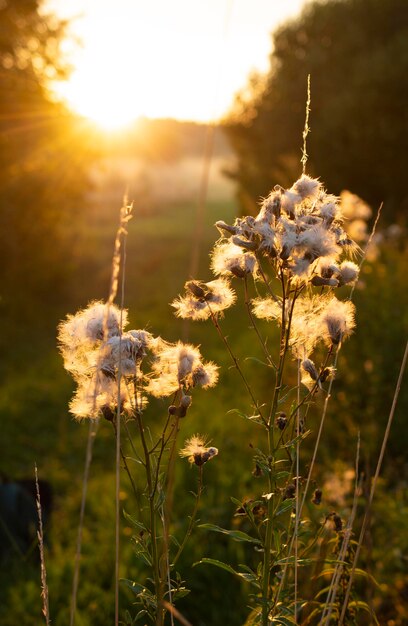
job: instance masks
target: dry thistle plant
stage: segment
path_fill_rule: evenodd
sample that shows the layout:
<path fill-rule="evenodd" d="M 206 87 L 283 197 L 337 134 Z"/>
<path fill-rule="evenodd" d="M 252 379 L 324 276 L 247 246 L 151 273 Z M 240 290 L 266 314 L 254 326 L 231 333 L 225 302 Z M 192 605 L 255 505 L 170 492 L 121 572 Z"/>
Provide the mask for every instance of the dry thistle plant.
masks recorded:
<path fill-rule="evenodd" d="M 336 369 L 338 350 L 354 329 L 354 306 L 350 299 L 340 300 L 335 290 L 346 285 L 353 286 L 358 279 L 359 267 L 352 259 L 361 250 L 345 231 L 340 199 L 327 193 L 320 181 L 303 174 L 289 190 L 276 186 L 262 203 L 258 215 L 237 218 L 232 225 L 219 220 L 216 225 L 221 235 L 212 252 L 211 268 L 217 279 L 209 282 L 190 280 L 185 283 L 185 293 L 172 303 L 178 317 L 193 320 L 212 321 L 242 379 L 256 415 L 246 416 L 261 433 L 262 444 L 255 451 L 253 477 L 263 478 L 263 488 L 251 502 L 235 500 L 238 514 L 250 532 L 224 529 L 208 524 L 202 526 L 210 530 L 229 534 L 231 538 L 248 543 L 252 550 L 250 560 L 236 571 L 229 565 L 206 557 L 200 561 L 226 569 L 249 583 L 253 589 L 252 599 L 254 607 L 245 625 L 262 624 L 332 623 L 341 610 L 337 594 L 329 593 L 333 601 L 329 607 L 318 598 L 302 597 L 300 570 L 314 561 L 319 538 L 330 524 L 336 539 L 331 561 L 345 558 L 343 521 L 337 513 L 331 511 L 319 526 L 312 530 L 310 521 L 302 513 L 310 482 L 316 450 L 307 476 L 305 460 L 300 457 L 300 444 L 309 434 L 310 410 L 318 394 L 326 398 L 325 411 Z M 266 363 L 274 382 L 272 396 L 256 399 L 251 385 L 218 321 L 224 311 L 235 303 L 236 297 L 230 283 L 231 279 L 242 281 L 246 307 L 252 327 L 266 357 Z M 256 319 L 266 320 L 280 327 L 280 343 L 270 351 L 268 342 L 259 329 Z M 312 500 L 316 507 L 322 502 L 322 492 L 316 488 Z M 345 623 L 352 623 L 355 608 L 350 601 Z M 349 536 L 352 530 L 347 526 L 348 550 L 352 550 Z M 343 583 L 347 578 L 347 563 L 342 569 Z M 251 282 L 256 296 L 250 297 Z M 339 578 L 338 567 L 334 575 Z"/>
<path fill-rule="evenodd" d="M 104 418 L 112 423 L 117 438 L 121 421 L 129 438 L 132 451 L 132 462 L 136 463 L 138 472 L 143 468 L 146 482 L 143 493 L 145 500 L 141 505 L 139 517 L 126 516 L 137 532 L 134 538 L 136 553 L 148 569 L 147 580 L 141 584 L 126 580 L 142 607 L 135 619 L 148 618 L 159 626 L 163 624 L 167 607 L 172 608 L 173 602 L 186 591 L 178 577 L 173 578 L 172 571 L 192 531 L 202 489 L 203 465 L 218 453 L 215 447 L 207 447 L 202 436 L 194 436 L 180 453 L 199 468 L 199 487 L 193 514 L 182 543 L 176 544 L 175 553 L 171 555 L 168 529 L 170 512 L 166 504 L 171 498 L 172 482 L 171 478 L 176 449 L 176 439 L 180 426 L 180 420 L 186 416 L 192 402 L 192 393 L 195 387 L 211 388 L 217 383 L 218 369 L 214 363 L 204 361 L 198 348 L 181 342 L 172 344 L 143 330 L 126 330 L 128 312 L 111 303 L 92 302 L 87 308 L 67 317 L 59 326 L 59 343 L 65 366 L 78 385 L 69 410 L 79 420 Z M 152 425 L 145 422 L 144 411 L 149 397 L 172 397 L 167 414 L 161 422 L 159 434 L 154 434 Z M 130 461 L 120 447 L 123 464 L 138 499 Z M 136 423 L 137 437 L 130 435 L 130 423 Z"/>

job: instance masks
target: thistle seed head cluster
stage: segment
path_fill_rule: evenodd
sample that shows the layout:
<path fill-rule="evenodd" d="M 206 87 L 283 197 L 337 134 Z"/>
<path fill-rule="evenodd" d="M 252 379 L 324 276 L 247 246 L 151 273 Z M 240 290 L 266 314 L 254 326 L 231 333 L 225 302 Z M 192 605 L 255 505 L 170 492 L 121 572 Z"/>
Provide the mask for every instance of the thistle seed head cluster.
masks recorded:
<path fill-rule="evenodd" d="M 178 298 L 172 304 L 176 311 L 177 316 L 183 318 L 189 318 L 193 320 L 206 320 L 213 314 L 220 313 L 234 304 L 236 299 L 236 294 L 231 288 L 227 279 L 223 278 L 205 283 L 200 281 L 193 280 L 185 282 L 186 295 Z"/>
<path fill-rule="evenodd" d="M 127 312 L 113 305 L 107 305 L 101 302 L 93 302 L 87 308 L 67 317 L 59 326 L 58 339 L 65 367 L 72 375 L 78 386 L 70 405 L 70 411 L 79 419 L 87 417 L 95 418 L 101 415 L 112 420 L 119 405 L 121 411 L 140 411 L 146 403 L 146 393 L 158 397 L 167 396 L 179 390 L 182 392 L 182 400 L 186 404 L 184 391 L 196 386 L 210 387 L 216 384 L 218 376 L 218 369 L 216 365 L 204 362 L 198 349 L 193 346 L 179 342 L 175 344 L 168 343 L 144 330 L 124 330 L 127 323 Z M 147 355 L 151 364 L 147 371 L 141 368 Z M 191 402 L 191 398 L 186 405 L 184 414 Z"/>
<path fill-rule="evenodd" d="M 274 320 L 279 324 L 287 324 L 290 316 L 291 331 L 288 343 L 295 357 L 307 364 L 303 369 L 305 384 L 322 384 L 322 373 L 310 369 L 309 358 L 317 345 L 322 341 L 329 346 L 336 346 L 350 335 L 354 328 L 354 306 L 350 301 L 342 302 L 333 295 L 333 290 L 344 285 L 352 285 L 358 280 L 359 268 L 348 256 L 356 253 L 358 247 L 345 231 L 340 199 L 326 192 L 320 181 L 304 174 L 287 190 L 277 185 L 262 202 L 258 215 L 237 218 L 232 226 L 221 220 L 215 223 L 221 235 L 212 252 L 211 267 L 218 279 L 208 283 L 192 280 L 185 284 L 186 294 L 173 302 L 177 316 L 203 321 L 235 304 L 236 297 L 227 279 L 252 277 L 256 279 L 262 274 L 261 266 L 268 265 L 279 280 L 284 280 L 296 296 L 283 298 L 274 294 L 252 300 L 253 315 L 261 319 Z M 356 204 L 357 198 L 349 193 L 343 199 L 347 206 Z M 333 372 L 327 371 L 324 375 L 326 381 Z M 363 210 L 366 205 L 357 204 Z"/>
<path fill-rule="evenodd" d="M 199 466 L 203 465 L 212 458 L 218 454 L 218 449 L 214 447 L 207 447 L 206 438 L 198 434 L 193 436 L 185 441 L 185 446 L 179 453 L 181 457 L 188 458 L 189 463 Z"/>
<path fill-rule="evenodd" d="M 220 221 L 216 224 L 223 237 L 213 250 L 212 267 L 216 274 L 243 277 L 247 274 L 256 274 L 257 263 L 262 256 L 274 262 L 276 273 L 283 271 L 300 282 L 320 286 L 335 287 L 355 282 L 358 276 L 358 267 L 349 261 L 347 267 L 338 262 L 343 253 L 356 251 L 357 247 L 344 230 L 340 203 L 338 198 L 325 192 L 319 180 L 303 175 L 288 191 L 277 186 L 262 203 L 259 213 L 256 217 L 248 216 L 238 218 L 232 226 Z"/>

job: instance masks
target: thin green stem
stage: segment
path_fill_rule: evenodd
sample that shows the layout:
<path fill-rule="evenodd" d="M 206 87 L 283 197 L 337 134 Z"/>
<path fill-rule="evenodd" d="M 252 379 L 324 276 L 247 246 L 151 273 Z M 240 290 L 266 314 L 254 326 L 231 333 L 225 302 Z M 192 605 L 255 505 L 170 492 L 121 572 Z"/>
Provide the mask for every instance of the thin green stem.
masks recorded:
<path fill-rule="evenodd" d="M 201 497 L 203 490 L 203 466 L 199 466 L 198 485 L 194 508 L 190 517 L 189 524 L 186 533 L 172 562 L 172 566 L 174 566 L 178 560 L 183 551 L 188 540 L 193 530 L 199 506 Z"/>
<path fill-rule="evenodd" d="M 146 441 L 143 422 L 140 413 L 136 412 L 135 416 L 138 426 L 144 454 L 148 492 L 150 524 L 150 531 L 151 547 L 153 570 L 154 582 L 157 605 L 156 626 L 162 626 L 164 618 L 162 590 L 158 549 L 157 540 L 157 525 L 156 512 L 154 502 L 154 496 L 151 461 L 148 448 Z"/>
<path fill-rule="evenodd" d="M 268 363 L 271 366 L 277 371 L 277 367 L 272 358 L 269 352 L 266 347 L 266 344 L 261 335 L 258 328 L 251 310 L 249 297 L 248 290 L 247 278 L 245 275 L 244 281 L 244 285 L 245 303 L 247 310 L 252 326 L 259 340 Z"/>
<path fill-rule="evenodd" d="M 261 419 L 265 427 L 268 427 L 267 421 L 266 421 L 258 404 L 242 370 L 237 359 L 233 353 L 227 339 L 223 333 L 217 318 L 211 309 L 207 302 L 207 305 L 209 307 L 211 318 L 214 325 L 232 360 L 237 370 L 241 377 L 253 403 L 260 416 Z"/>

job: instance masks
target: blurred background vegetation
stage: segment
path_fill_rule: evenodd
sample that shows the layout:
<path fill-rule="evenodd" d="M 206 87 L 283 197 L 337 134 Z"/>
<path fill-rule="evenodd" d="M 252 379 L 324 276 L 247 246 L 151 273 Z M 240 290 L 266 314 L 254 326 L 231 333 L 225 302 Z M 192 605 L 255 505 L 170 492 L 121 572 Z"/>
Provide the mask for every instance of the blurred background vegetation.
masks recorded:
<path fill-rule="evenodd" d="M 174 319 L 168 303 L 178 294 L 189 275 L 194 247 L 200 244 L 199 278 L 209 278 L 208 253 L 217 235 L 212 223 L 219 219 L 231 222 L 237 214 L 254 210 L 258 200 L 276 184 L 290 186 L 300 173 L 301 138 L 304 121 L 307 75 L 312 75 L 312 132 L 308 137 L 309 173 L 320 177 L 331 193 L 347 188 L 371 204 L 374 213 L 384 203 L 377 235 L 354 296 L 357 309 L 357 332 L 342 352 L 315 479 L 325 489 L 321 517 L 334 508 L 345 517 L 349 511 L 351 494 L 346 478 L 354 463 L 357 433 L 361 432 L 361 467 L 365 474 L 366 491 L 374 470 L 407 335 L 407 267 L 406 222 L 408 195 L 405 178 L 408 148 L 408 6 L 406 0 L 335 0 L 307 5 L 302 14 L 274 33 L 269 73 L 252 76 L 215 132 L 208 194 L 203 215 L 197 208 L 209 129 L 204 125 L 166 120 L 140 120 L 126 134 L 107 137 L 54 101 L 47 87 L 50 78 L 70 72 L 59 49 L 67 24 L 40 14 L 38 0 L 0 1 L 0 263 L 1 271 L 0 308 L 1 517 L 0 622 L 6 626 L 31 626 L 39 623 L 41 611 L 39 567 L 29 500 L 25 504 L 29 526 L 20 528 L 20 520 L 9 516 L 12 484 L 32 478 L 34 461 L 53 492 L 47 522 L 47 564 L 52 622 L 61 626 L 69 623 L 69 607 L 87 423 L 75 424 L 66 411 L 72 388 L 56 349 L 56 325 L 69 312 L 107 295 L 112 251 L 120 204 L 126 188 L 136 208 L 129 226 L 126 298 L 132 327 L 146 327 L 172 341 L 182 337 L 201 344 L 203 354 L 222 365 L 221 382 L 214 392 L 198 395 L 180 437 L 206 432 L 221 452 L 205 471 L 207 487 L 199 519 L 230 528 L 238 523 L 230 497 L 251 497 L 263 488 L 252 476 L 251 445 L 256 445 L 256 432 L 229 409 L 249 411 L 249 404 L 212 328 L 204 324 L 189 327 Z M 407 384 L 403 385 L 362 563 L 375 576 L 379 586 L 367 582 L 361 593 L 375 608 L 380 624 L 395 626 L 408 624 Z M 100 425 L 90 479 L 78 606 L 78 625 L 111 625 L 113 618 L 114 506 L 114 442 L 108 423 Z M 179 568 L 193 591 L 179 606 L 194 626 L 244 623 L 246 611 L 245 590 L 226 573 L 203 567 L 191 567 L 202 556 L 240 563 L 240 546 L 198 529 Z M 257 357 L 245 312 L 236 308 L 228 312 L 223 326 L 249 374 L 256 377 L 259 390 L 268 392 L 268 370 L 244 357 Z M 179 461 L 174 531 L 180 531 L 193 505 L 190 491 L 195 489 L 195 473 Z M 123 521 L 122 576 L 136 579 L 142 575 L 132 556 L 129 527 Z M 159 424 L 167 409 L 163 402 L 148 407 L 152 422 Z M 123 506 L 131 514 L 133 505 L 123 478 Z M 276 332 L 268 328 L 272 343 Z"/>

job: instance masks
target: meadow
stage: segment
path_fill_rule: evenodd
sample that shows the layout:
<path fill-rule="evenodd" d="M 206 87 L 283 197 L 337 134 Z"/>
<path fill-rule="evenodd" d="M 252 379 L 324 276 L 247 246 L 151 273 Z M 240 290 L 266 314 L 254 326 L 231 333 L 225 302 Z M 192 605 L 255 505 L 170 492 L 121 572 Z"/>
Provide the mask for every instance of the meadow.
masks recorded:
<path fill-rule="evenodd" d="M 200 522 L 238 530 L 244 528 L 234 500 L 250 501 L 258 488 L 253 476 L 253 451 L 260 442 L 252 424 L 238 415 L 248 413 L 251 404 L 221 341 L 208 322 L 193 323 L 176 319 L 169 304 L 181 291 L 190 271 L 193 249 L 197 244 L 196 217 L 202 162 L 195 159 L 164 166 L 110 161 L 93 173 L 93 187 L 79 216 L 75 246 L 72 251 L 69 302 L 45 293 L 22 314 L 18 328 L 10 322 L 5 334 L 13 340 L 7 370 L 3 374 L 0 403 L 3 449 L 0 470 L 9 479 L 33 478 L 35 462 L 40 476 L 51 484 L 54 499 L 50 515 L 46 522 L 46 561 L 52 622 L 61 626 L 69 623 L 69 609 L 88 420 L 77 423 L 68 413 L 68 404 L 73 388 L 56 347 L 56 327 L 61 319 L 93 300 L 107 299 L 113 245 L 126 178 L 136 181 L 127 193 L 134 203 L 132 220 L 128 223 L 125 305 L 129 310 L 131 327 L 146 329 L 174 342 L 180 338 L 198 345 L 204 357 L 221 365 L 219 385 L 211 392 L 196 391 L 191 411 L 181 425 L 180 443 L 197 432 L 207 434 L 220 453 L 205 469 L 205 489 L 198 515 Z M 400 231 L 380 228 L 371 254 L 365 263 L 354 297 L 357 309 L 357 332 L 342 349 L 313 481 L 323 489 L 323 507 L 306 506 L 316 523 L 334 510 L 345 519 L 350 516 L 358 430 L 361 438 L 360 472 L 372 476 L 392 399 L 403 352 L 407 294 L 403 289 L 406 253 Z M 373 511 L 361 567 L 370 574 L 358 582 L 359 594 L 376 613 L 380 624 L 396 626 L 408 623 L 406 596 L 408 504 L 404 487 L 407 391 L 405 386 L 401 395 Z M 76 620 L 77 626 L 114 623 L 115 463 L 115 441 L 111 424 L 102 420 L 96 438 L 88 488 Z M 248 557 L 246 544 L 230 542 L 229 537 L 196 528 L 178 567 L 191 592 L 176 605 L 193 626 L 245 623 L 247 612 L 248 583 L 210 565 L 191 566 L 205 556 L 236 565 Z M 1 578 L 0 622 L 6 626 L 39 624 L 41 612 L 40 581 L 36 541 L 33 531 L 32 545 L 26 554 L 13 545 L 4 559 Z M 214 223 L 220 219 L 231 225 L 238 213 L 233 185 L 220 174 L 221 161 L 217 158 L 212 165 L 200 244 L 199 279 L 209 280 L 208 254 L 218 236 Z M 255 377 L 255 392 L 269 392 L 270 380 L 266 369 L 259 365 L 264 355 L 252 338 L 244 305 L 227 312 L 221 324 L 245 372 Z M 172 522 L 176 530 L 184 528 L 194 505 L 197 474 L 183 459 L 176 460 L 176 501 Z M 131 547 L 132 524 L 121 514 L 121 545 L 120 576 L 138 581 L 144 575 Z M 120 507 L 134 516 L 135 506 L 126 474 L 121 475 Z M 146 419 L 157 426 L 167 413 L 167 404 L 158 399 L 146 409 Z M 355 534 L 359 529 L 369 491 L 368 479 L 360 491 Z M 122 584 L 120 606 L 133 611 L 134 595 Z M 278 330 L 260 322 L 271 346 L 278 342 Z M 311 453 L 318 421 L 311 422 L 311 441 L 305 441 L 305 456 Z M 357 624 L 372 624 L 370 614 L 359 613 Z M 324 531 L 326 544 L 336 536 L 331 526 Z M 316 581 L 309 584 L 309 594 L 316 593 Z"/>

